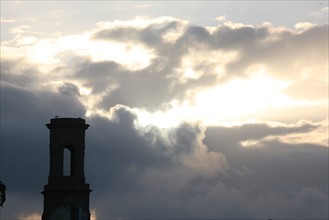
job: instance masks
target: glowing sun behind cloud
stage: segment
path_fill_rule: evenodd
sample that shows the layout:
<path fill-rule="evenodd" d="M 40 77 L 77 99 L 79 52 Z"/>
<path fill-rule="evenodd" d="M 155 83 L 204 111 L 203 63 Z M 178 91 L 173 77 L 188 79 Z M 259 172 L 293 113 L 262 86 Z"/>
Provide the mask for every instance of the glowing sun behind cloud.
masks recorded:
<path fill-rule="evenodd" d="M 250 79 L 239 80 L 235 80 L 216 87 L 207 91 L 199 93 L 196 98 L 196 108 L 197 112 L 200 112 L 206 124 L 213 124 L 217 122 L 229 120 L 235 121 L 239 120 L 256 119 L 259 113 L 265 111 L 269 108 L 276 106 L 284 106 L 289 104 L 290 99 L 281 92 L 289 83 L 276 80 L 265 75 L 265 74 L 261 72 Z"/>
<path fill-rule="evenodd" d="M 165 112 L 158 112 L 153 114 L 145 113 L 141 114 L 140 120 L 142 124 L 156 124 L 160 126 L 165 127 L 184 121 L 197 121 L 207 125 L 215 125 L 222 124 L 226 122 L 233 122 L 253 120 L 259 120 L 259 114 L 274 107 L 286 107 L 293 104 L 293 100 L 284 94 L 283 91 L 289 84 L 288 82 L 280 81 L 268 76 L 261 70 L 259 73 L 248 79 L 236 79 L 199 92 L 195 95 L 194 99 L 188 102 L 184 102 L 183 104 L 173 103 L 173 108 Z"/>

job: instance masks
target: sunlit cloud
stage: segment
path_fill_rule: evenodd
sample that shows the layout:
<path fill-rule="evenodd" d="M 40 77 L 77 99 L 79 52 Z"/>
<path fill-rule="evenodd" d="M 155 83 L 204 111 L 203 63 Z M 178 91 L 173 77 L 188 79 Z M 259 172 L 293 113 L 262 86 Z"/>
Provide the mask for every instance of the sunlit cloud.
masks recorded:
<path fill-rule="evenodd" d="M 24 58 L 37 65 L 42 72 L 47 72 L 58 66 L 66 65 L 70 65 L 70 59 L 66 60 L 65 53 L 71 53 L 71 55 L 89 57 L 93 62 L 108 61 L 113 61 L 118 63 L 133 71 L 147 67 L 150 63 L 150 62 L 154 57 L 153 51 L 141 45 L 126 44 L 111 42 L 94 41 L 90 39 L 89 33 L 81 35 L 72 35 L 61 37 L 57 39 L 38 39 L 33 36 L 23 36 L 25 37 L 18 36 L 15 41 L 6 42 L 2 42 L 2 51 L 4 55 L 3 58 L 8 59 L 13 59 L 19 57 Z M 15 31 L 21 33 L 24 31 L 20 28 Z"/>
<path fill-rule="evenodd" d="M 326 107 L 328 103 L 326 99 L 312 100 L 297 100 L 287 95 L 285 91 L 292 82 L 274 79 L 266 74 L 263 69 L 259 72 L 247 79 L 238 79 L 226 82 L 212 88 L 197 92 L 191 100 L 179 104 L 172 101 L 172 109 L 165 111 L 160 111 L 153 113 L 148 113 L 144 111 L 138 111 L 139 119 L 142 124 L 155 124 L 164 127 L 170 126 L 185 121 L 199 121 L 209 126 L 223 124 L 231 122 L 232 123 L 240 121 L 248 121 L 256 119 L 269 120 L 265 114 L 275 111 L 284 113 L 286 108 L 297 107 L 301 109 L 305 107 Z M 186 75 L 183 77 L 198 77 L 192 72 L 193 75 Z"/>
<path fill-rule="evenodd" d="M 172 17 L 166 16 L 154 18 L 151 18 L 147 16 L 136 16 L 135 19 L 131 20 L 116 20 L 108 22 L 99 22 L 96 24 L 99 30 L 100 29 L 109 29 L 130 27 L 139 28 L 145 28 L 150 25 L 153 24 L 157 24 L 161 25 L 163 23 L 175 21 L 179 21 L 179 19 Z"/>
<path fill-rule="evenodd" d="M 185 32 L 188 25 L 188 22 L 183 20 L 176 20 L 177 27 L 174 29 L 169 30 L 165 33 L 164 33 L 162 37 L 164 41 L 165 42 L 172 43 L 172 44 L 176 42 L 176 40 L 183 36 L 184 32 L 184 30 Z"/>
<path fill-rule="evenodd" d="M 150 4 L 138 4 L 134 6 L 137 8 L 143 9 L 147 9 L 153 6 Z"/>
<path fill-rule="evenodd" d="M 246 24 L 239 22 L 234 22 L 230 20 L 225 16 L 218 16 L 220 17 L 216 17 L 215 20 L 219 21 L 221 24 L 222 25 L 233 29 L 237 29 L 241 28 L 248 27 L 254 28 L 255 26 L 250 24 Z"/>
<path fill-rule="evenodd" d="M 300 22 L 296 24 L 295 23 L 295 27 L 296 29 L 305 30 L 313 27 L 317 25 L 314 24 L 309 22 Z"/>
<path fill-rule="evenodd" d="M 152 50 L 145 47 L 141 45 L 125 44 L 118 43 L 102 42 L 93 42 L 91 48 L 85 53 L 90 55 L 92 60 L 96 62 L 103 61 L 114 61 L 123 65 L 128 69 L 134 71 L 145 68 L 150 65 L 151 60 L 155 57 Z"/>
<path fill-rule="evenodd" d="M 296 144 L 304 143 L 311 144 L 316 144 L 324 146 L 329 147 L 329 139 L 328 134 L 329 130 L 328 123 L 329 123 L 328 119 L 324 120 L 313 124 L 319 127 L 316 127 L 318 128 L 312 130 L 306 134 L 300 133 L 291 134 L 279 137 L 279 141 L 280 140 L 285 143 Z"/>
<path fill-rule="evenodd" d="M 293 100 L 287 96 L 284 95 L 282 91 L 289 85 L 289 83 L 271 78 L 261 72 L 249 79 L 234 80 L 204 91 L 199 92 L 191 103 L 187 103 L 175 106 L 175 109 L 169 110 L 165 113 L 155 113 L 154 118 L 145 114 L 140 116 L 142 123 L 148 121 L 157 122 L 156 118 L 164 120 L 163 121 L 162 125 L 176 121 L 175 125 L 181 120 L 187 120 L 200 121 L 207 125 L 214 125 L 223 123 L 229 121 L 236 121 L 257 118 L 258 114 L 274 107 L 283 107 L 293 105 Z"/>
<path fill-rule="evenodd" d="M 225 67 L 228 63 L 236 61 L 239 57 L 239 53 L 236 51 L 220 51 L 222 50 L 214 51 L 210 51 L 200 46 L 200 48 L 191 49 L 186 55 L 182 57 L 181 66 L 177 68 L 177 72 L 182 73 L 180 80 L 184 82 L 190 79 L 198 79 L 205 75 L 215 75 L 219 80 L 226 75 Z"/>
<path fill-rule="evenodd" d="M 14 23 L 17 21 L 14 19 L 10 19 L 1 17 L 0 19 L 0 23 Z"/>
<path fill-rule="evenodd" d="M 262 147 L 266 146 L 266 142 L 273 141 L 280 141 L 281 143 L 292 144 L 290 145 L 297 144 L 306 144 L 313 145 L 311 144 L 327 147 L 329 147 L 328 142 L 328 119 L 318 122 L 314 123 L 309 121 L 301 120 L 296 123 L 292 124 L 288 124 L 275 122 L 265 122 L 273 128 L 278 128 L 282 127 L 289 128 L 295 128 L 296 132 L 289 133 L 285 134 L 272 135 L 259 139 L 249 139 L 241 141 L 240 144 L 243 147 Z M 311 125 L 315 127 L 307 131 L 301 132 L 296 129 L 306 125 Z"/>
<path fill-rule="evenodd" d="M 31 28 L 31 26 L 27 25 L 21 25 L 23 26 L 19 26 L 11 28 L 10 31 L 12 34 L 22 34 Z"/>
<path fill-rule="evenodd" d="M 274 111 L 284 111 L 285 108 L 311 106 L 326 106 L 326 96 L 323 91 L 327 86 L 327 81 L 323 81 L 326 67 L 321 60 L 316 62 L 311 60 L 309 64 L 303 64 L 304 54 L 294 57 L 291 62 L 295 62 L 293 69 L 301 80 L 279 73 L 290 71 L 289 67 L 274 67 L 270 60 L 265 62 L 256 60 L 242 68 L 237 73 L 231 72 L 230 66 L 239 66 L 244 58 L 242 49 L 238 47 L 231 49 L 214 49 L 210 47 L 210 42 L 205 41 L 195 44 L 190 38 L 191 46 L 180 56 L 181 62 L 173 70 L 170 77 L 178 79 L 177 86 L 187 84 L 192 85 L 184 91 L 185 101 L 174 98 L 166 104 L 168 108 L 150 112 L 144 108 L 140 109 L 131 107 L 137 113 L 141 124 L 156 124 L 160 126 L 168 126 L 186 121 L 198 121 L 208 125 L 213 125 L 241 120 L 266 119 L 266 113 Z M 57 92 L 67 82 L 74 83 L 80 95 L 79 99 L 86 108 L 87 116 L 98 114 L 107 116 L 109 109 L 99 109 L 99 105 L 121 85 L 116 82 L 109 82 L 102 92 L 95 94 L 93 92 L 94 88 L 82 79 L 66 79 L 77 67 L 80 61 L 74 61 L 78 57 L 89 60 L 94 63 L 110 61 L 120 65 L 132 74 L 147 68 L 160 56 L 158 49 L 150 47 L 136 39 L 126 42 L 119 39 L 95 39 L 95 34 L 103 30 L 110 30 L 128 27 L 142 31 L 152 25 L 158 25 L 153 31 L 157 31 L 170 22 L 176 22 L 177 26 L 163 33 L 162 40 L 173 44 L 184 35 L 188 27 L 188 22 L 171 17 L 150 18 L 146 17 L 136 17 L 135 19 L 126 21 L 99 22 L 95 29 L 79 35 L 72 35 L 44 38 L 40 39 L 30 33 L 24 34 L 30 27 L 26 26 L 17 26 L 11 30 L 17 35 L 13 40 L 2 42 L 2 59 L 22 59 L 36 66 L 47 79 L 43 84 L 44 88 L 48 87 L 52 91 Z M 282 33 L 293 33 L 294 30 L 281 27 L 273 27 L 270 23 L 265 23 L 261 26 L 269 32 L 258 43 L 264 48 L 283 39 Z M 229 33 L 235 34 L 235 30 L 252 32 L 256 27 L 233 22 L 222 16 L 215 19 L 223 23 L 207 33 L 211 35 L 223 28 Z M 295 28 L 304 32 L 312 28 L 314 24 L 305 22 L 296 24 Z M 308 92 L 304 92 L 305 85 L 313 88 Z M 319 55 L 314 52 L 314 59 Z M 54 73 L 50 77 L 49 72 Z"/>

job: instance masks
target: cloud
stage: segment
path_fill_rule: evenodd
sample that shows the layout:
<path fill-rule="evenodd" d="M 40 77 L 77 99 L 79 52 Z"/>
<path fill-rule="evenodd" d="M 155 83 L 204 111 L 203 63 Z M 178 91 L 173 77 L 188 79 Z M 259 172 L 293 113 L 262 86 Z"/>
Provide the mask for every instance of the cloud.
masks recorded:
<path fill-rule="evenodd" d="M 156 104 L 155 109 L 162 106 L 158 104 L 164 103 L 163 107 L 168 105 L 173 99 L 180 100 L 186 100 L 191 91 L 196 91 L 209 88 L 235 76 L 246 77 L 252 77 L 260 71 L 264 70 L 275 78 L 282 80 L 303 79 L 307 81 L 311 79 L 323 82 L 323 88 L 326 84 L 326 66 L 325 55 L 327 51 L 327 26 L 315 26 L 300 32 L 285 28 L 277 28 L 267 24 L 257 27 L 246 25 L 237 26 L 232 22 L 213 28 L 211 32 L 205 28 L 197 26 L 187 26 L 184 33 L 176 41 L 169 43 L 160 38 L 168 30 L 177 30 L 178 21 L 172 21 L 162 26 L 149 24 L 144 27 L 123 26 L 109 26 L 95 33 L 95 39 L 114 41 L 125 41 L 143 44 L 155 49 L 157 56 L 148 67 L 123 80 L 127 82 L 131 80 L 136 83 L 123 84 L 123 82 L 118 82 L 119 87 L 107 96 L 104 97 L 104 107 L 109 107 L 115 103 L 120 104 L 125 104 L 132 107 L 152 109 L 152 103 Z M 324 90 L 320 88 L 315 88 L 312 98 L 322 98 Z M 153 90 L 157 88 L 157 97 L 147 89 Z M 146 104 L 142 99 L 151 100 Z M 124 78 L 124 73 L 116 76 Z M 146 84 L 142 84 L 138 79 L 142 79 Z M 231 52 L 235 56 L 228 57 Z M 154 86 L 148 85 L 150 80 Z M 135 84 L 140 90 L 135 90 Z M 292 86 L 290 90 L 296 92 Z M 127 94 L 134 94 L 131 98 Z M 316 43 L 310 43 L 315 39 Z M 305 95 L 303 99 L 309 99 Z M 224 54 L 227 58 L 219 54 Z M 162 92 L 166 90 L 166 95 Z M 138 97 L 133 96 L 138 93 Z M 121 94 L 120 98 L 117 93 Z"/>
<path fill-rule="evenodd" d="M 308 29 L 313 27 L 316 26 L 316 25 L 309 22 L 300 22 L 296 24 L 295 27 L 297 29 Z"/>
<path fill-rule="evenodd" d="M 33 63 L 35 69 L 44 74 L 27 74 L 32 79 L 39 79 L 42 84 L 60 80 L 72 83 L 80 87 L 87 87 L 90 93 L 80 99 L 88 109 L 89 112 L 106 111 L 117 104 L 121 104 L 151 112 L 160 111 L 166 111 L 177 106 L 181 106 L 187 101 L 191 103 L 195 102 L 198 94 L 238 79 L 244 80 L 257 78 L 260 73 L 280 82 L 285 83 L 285 87 L 278 88 L 277 94 L 282 94 L 282 98 L 287 98 L 303 100 L 322 100 L 326 97 L 324 90 L 327 84 L 327 25 L 317 25 L 304 29 L 292 29 L 281 27 L 275 27 L 267 23 L 257 27 L 251 25 L 237 24 L 227 20 L 223 24 L 212 27 L 189 25 L 187 21 L 169 17 L 161 17 L 152 19 L 140 17 L 133 20 L 125 21 L 101 22 L 92 30 L 80 35 L 72 35 L 49 39 L 38 39 L 33 36 L 18 36 L 13 40 L 4 42 L 4 63 L 12 63 L 5 68 L 17 68 L 11 72 L 17 73 Z M 306 86 L 313 92 L 299 91 Z M 22 56 L 18 64 L 17 53 Z"/>
<path fill-rule="evenodd" d="M 150 4 L 139 4 L 134 6 L 137 8 L 142 9 L 146 9 L 152 7 L 152 5 Z"/>
<path fill-rule="evenodd" d="M 40 213 L 42 205 L 42 196 L 40 193 L 47 178 L 48 168 L 48 149 L 47 130 L 44 125 L 53 117 L 57 115 L 70 117 L 75 116 L 83 117 L 85 114 L 85 110 L 81 104 L 75 97 L 43 90 L 36 91 L 32 89 L 28 89 L 6 83 L 1 81 L 1 104 L 0 108 L 1 116 L 1 176 L 2 180 L 7 186 L 7 201 L 3 213 L 7 213 L 8 218 L 19 218 L 19 214 L 24 212 L 29 213 L 33 210 Z"/>
<path fill-rule="evenodd" d="M 75 95 L 79 96 L 80 95 L 79 88 L 75 85 L 72 83 L 67 82 L 63 84 L 59 89 L 59 91 L 63 93 L 63 94 L 70 95 Z"/>
<path fill-rule="evenodd" d="M 295 125 L 271 124 L 251 124 L 234 127 L 218 127 L 206 128 L 200 125 L 186 123 L 174 128 L 161 129 L 154 126 L 142 127 L 135 123 L 138 117 L 128 106 L 117 106 L 111 109 L 112 119 L 95 116 L 87 118 L 87 123 L 91 125 L 86 134 L 86 177 L 93 190 L 91 194 L 91 208 L 97 208 L 97 218 L 158 218 L 213 218 L 217 217 L 232 218 L 262 218 L 269 216 L 276 218 L 297 218 L 301 216 L 324 218 L 328 210 L 327 183 L 327 148 L 319 144 L 291 143 L 282 142 L 277 139 L 267 140 L 263 138 L 270 136 L 282 136 L 294 133 L 307 134 L 321 125 L 306 122 Z M 43 125 L 49 121 L 48 103 L 55 99 L 41 99 L 25 91 L 25 98 L 20 99 L 13 92 L 18 89 L 2 86 L 2 94 L 17 97 L 15 106 L 4 99 L 6 108 L 2 107 L 2 126 L 6 127 L 6 132 L 1 128 L 1 146 L 10 146 L 1 149 L 4 156 L 12 159 L 1 161 L 5 164 L 2 175 L 9 190 L 7 209 L 12 209 L 11 216 L 15 216 L 19 207 L 13 195 L 28 197 L 31 199 L 30 206 L 25 209 L 40 212 L 42 208 L 42 196 L 38 194 L 46 182 L 48 153 L 47 129 Z M 51 96 L 60 96 L 62 101 L 53 106 L 72 106 L 74 112 L 80 107 L 72 101 L 77 96 L 68 96 L 55 93 Z M 39 113 L 30 116 L 28 109 L 21 107 L 35 102 L 35 100 L 40 104 Z M 239 143 L 244 140 L 261 140 L 263 147 L 253 146 L 246 148 Z M 24 167 L 16 165 L 13 161 L 19 161 Z M 26 169 L 33 171 L 26 176 Z M 27 178 L 30 184 L 23 184 Z M 30 137 L 40 137 L 38 141 Z M 16 115 L 15 121 L 10 115 Z M 19 134 L 21 138 L 13 138 Z M 72 100 L 65 104 L 66 99 Z M 16 93 L 23 93 L 19 89 Z M 26 157 L 19 155 L 31 155 Z"/>
<path fill-rule="evenodd" d="M 228 217 L 260 218 L 269 215 L 275 218 L 299 218 L 299 210 L 308 205 L 306 198 L 309 192 L 310 202 L 318 203 L 317 211 L 305 211 L 303 216 L 324 218 L 327 211 L 326 205 L 328 202 L 326 164 L 328 160 L 326 156 L 327 148 L 318 144 L 285 143 L 277 140 L 263 141 L 264 146 L 260 148 L 256 146 L 247 148 L 243 148 L 240 144 L 240 140 L 259 139 L 273 135 L 282 136 L 292 133 L 306 133 L 318 127 L 308 123 L 295 126 L 279 126 L 273 127 L 265 124 L 223 128 L 219 127 L 209 128 L 205 131 L 201 126 L 184 124 L 176 128 L 165 130 L 160 130 L 154 127 L 144 130 L 136 130 L 132 122 L 137 118 L 129 116 L 128 109 L 120 107 L 113 113 L 120 119 L 112 122 L 104 120 L 101 126 L 101 118 L 89 118 L 95 129 L 100 129 L 107 140 L 106 146 L 101 146 L 102 140 L 99 133 L 95 130 L 90 133 L 92 139 L 98 140 L 98 144 L 91 144 L 95 141 L 90 139 L 88 145 L 93 145 L 94 149 L 89 149 L 98 162 L 90 166 L 104 167 L 96 172 L 89 171 L 91 179 L 102 179 L 102 185 L 94 186 L 94 194 L 103 193 L 103 197 L 96 206 L 103 210 L 108 210 L 107 215 L 118 217 L 165 218 L 187 218 L 198 217 L 203 218 Z M 129 122 L 120 123 L 124 114 Z M 134 137 L 133 143 L 128 142 L 129 137 Z M 112 160 L 108 161 L 106 155 L 111 155 Z M 93 168 L 89 166 L 88 170 Z"/>
<path fill-rule="evenodd" d="M 265 125 L 252 125 L 248 125 L 233 127 L 215 127 L 207 129 L 204 143 L 208 146 L 210 150 L 221 152 L 225 155 L 232 171 L 222 181 L 233 188 L 242 190 L 240 191 L 247 194 L 242 197 L 254 196 L 250 204 L 256 204 L 264 199 L 268 205 L 262 206 L 262 210 L 274 218 L 297 218 L 299 210 L 306 204 L 301 201 L 305 190 L 308 191 L 307 187 L 316 187 L 310 193 L 315 201 L 322 201 L 319 209 L 317 213 L 309 210 L 304 212 L 311 218 L 318 216 L 325 216 L 328 210 L 323 205 L 328 203 L 328 197 L 323 195 L 328 194 L 328 183 L 326 179 L 328 176 L 326 165 L 329 161 L 326 157 L 328 150 L 325 145 L 298 143 L 287 143 L 280 141 L 280 139 L 264 140 L 257 143 L 246 148 L 241 145 L 242 140 L 248 140 L 255 139 L 260 140 L 266 137 L 276 135 L 283 136 L 292 132 L 302 134 L 316 128 L 310 125 L 306 125 L 287 128 L 288 127 L 280 127 L 272 128 Z M 262 211 L 258 211 L 255 213 L 262 213 Z M 315 161 L 311 158 L 317 158 Z M 266 197 L 257 197 L 262 195 Z M 324 178 L 317 178 L 320 176 Z"/>
<path fill-rule="evenodd" d="M 15 19 L 1 18 L 0 21 L 2 23 L 14 23 L 17 21 Z"/>
<path fill-rule="evenodd" d="M 18 218 L 20 213 L 41 213 L 42 199 L 40 192 L 47 180 L 48 166 L 48 132 L 44 125 L 51 118 L 57 115 L 65 117 L 85 117 L 89 126 L 86 135 L 86 177 L 93 190 L 91 194 L 91 208 L 96 209 L 98 218 L 265 218 L 328 218 L 327 122 L 326 117 L 327 107 L 321 103 L 326 96 L 323 91 L 327 83 L 327 26 L 316 25 L 305 29 L 292 29 L 265 24 L 258 27 L 226 21 L 222 24 L 211 28 L 189 25 L 187 21 L 171 18 L 139 18 L 132 21 L 116 21 L 99 23 L 95 29 L 83 34 L 49 39 L 34 38 L 26 43 L 21 36 L 4 43 L 5 51 L 1 64 L 1 129 L 2 179 L 8 187 L 8 198 L 5 209 L 7 218 Z M 192 111 L 195 115 L 206 114 L 214 121 L 211 127 L 202 121 L 198 122 L 187 121 L 163 128 L 152 125 L 145 126 L 140 123 L 141 112 L 155 113 L 173 110 L 182 106 L 177 117 L 179 122 Z M 219 114 L 223 120 L 232 112 L 238 115 L 251 110 L 251 116 L 258 118 L 258 123 L 241 122 L 235 126 L 222 126 L 213 117 Z M 283 107 L 271 108 L 269 113 L 262 109 L 264 99 L 268 103 L 293 103 Z M 198 97 L 209 102 L 204 109 L 198 107 Z M 283 120 L 275 122 L 264 122 L 265 116 Z M 320 122 L 300 120 L 309 117 L 317 117 Z M 163 121 L 171 121 L 166 114 L 160 116 Z M 121 57 L 131 57 L 131 62 L 123 62 Z M 288 97 L 281 102 L 276 97 Z M 49 48 L 44 54 L 40 48 Z M 37 59 L 30 60 L 26 53 Z M 302 88 L 309 88 L 313 91 L 306 92 Z M 274 96 L 257 96 L 267 93 Z M 300 100 L 310 104 L 298 104 Z M 212 88 L 215 92 L 205 93 Z"/>

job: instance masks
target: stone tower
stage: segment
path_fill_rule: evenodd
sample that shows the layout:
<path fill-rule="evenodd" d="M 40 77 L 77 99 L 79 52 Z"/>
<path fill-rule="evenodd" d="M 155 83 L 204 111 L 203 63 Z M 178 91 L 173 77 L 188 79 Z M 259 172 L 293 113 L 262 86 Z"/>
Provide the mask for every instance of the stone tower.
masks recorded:
<path fill-rule="evenodd" d="M 44 186 L 44 190 L 42 193 L 44 196 L 44 209 L 42 217 L 42 220 L 90 220 L 89 201 L 89 195 L 91 191 L 89 185 L 85 182 L 84 169 L 85 137 L 85 131 L 90 125 L 85 124 L 85 120 L 80 118 L 59 118 L 57 117 L 52 119 L 50 123 L 46 125 L 50 131 L 50 168 L 48 180 L 48 184 Z"/>

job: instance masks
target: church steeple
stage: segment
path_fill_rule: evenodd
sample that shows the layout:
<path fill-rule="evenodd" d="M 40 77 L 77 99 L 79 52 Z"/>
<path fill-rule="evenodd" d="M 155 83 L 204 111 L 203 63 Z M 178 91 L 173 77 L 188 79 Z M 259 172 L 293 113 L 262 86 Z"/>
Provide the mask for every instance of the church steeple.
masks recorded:
<path fill-rule="evenodd" d="M 45 185 L 43 193 L 44 197 L 44 211 L 42 216 L 42 220 L 90 220 L 89 201 L 89 195 L 91 191 L 89 185 L 85 182 L 84 169 L 85 139 L 85 131 L 90 125 L 85 124 L 85 120 L 80 118 L 59 118 L 57 117 L 52 119 L 50 123 L 46 125 L 50 131 L 50 167 L 48 180 L 48 184 Z"/>

